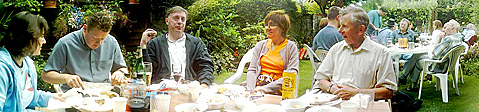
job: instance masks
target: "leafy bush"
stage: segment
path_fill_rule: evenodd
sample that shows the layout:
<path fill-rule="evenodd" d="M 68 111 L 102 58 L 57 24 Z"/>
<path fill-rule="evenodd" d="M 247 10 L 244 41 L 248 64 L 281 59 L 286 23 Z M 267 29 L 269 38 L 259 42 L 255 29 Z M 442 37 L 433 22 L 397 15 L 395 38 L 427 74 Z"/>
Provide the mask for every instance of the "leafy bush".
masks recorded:
<path fill-rule="evenodd" d="M 42 71 L 43 73 L 43 68 L 45 67 L 47 60 L 47 59 L 51 53 L 47 53 L 49 54 L 46 56 L 42 55 L 36 56 L 31 57 L 34 62 L 36 68 L 37 76 L 37 89 L 40 90 L 46 91 L 55 92 L 53 87 L 52 84 L 49 83 L 44 81 L 41 77 Z"/>
<path fill-rule="evenodd" d="M 310 24 L 301 21 L 302 17 L 302 13 L 308 15 L 306 10 L 298 14 L 296 4 L 290 0 L 199 0 L 189 7 L 187 29 L 191 34 L 203 39 L 209 51 L 216 70 L 224 70 L 231 71 L 235 66 L 233 62 L 239 62 L 241 57 L 259 41 L 265 39 L 263 20 L 267 13 L 273 10 L 284 10 L 290 17 L 292 25 L 289 32 L 290 38 L 288 39 L 301 43 L 307 41 L 308 35 L 312 32 L 312 28 L 303 28 L 305 24 Z"/>
<path fill-rule="evenodd" d="M 460 61 L 461 66 L 463 69 L 463 71 L 462 71 L 464 75 L 467 75 L 475 77 L 479 77 L 479 47 L 476 45 L 468 50 L 466 55 L 464 55 L 462 59 Z"/>

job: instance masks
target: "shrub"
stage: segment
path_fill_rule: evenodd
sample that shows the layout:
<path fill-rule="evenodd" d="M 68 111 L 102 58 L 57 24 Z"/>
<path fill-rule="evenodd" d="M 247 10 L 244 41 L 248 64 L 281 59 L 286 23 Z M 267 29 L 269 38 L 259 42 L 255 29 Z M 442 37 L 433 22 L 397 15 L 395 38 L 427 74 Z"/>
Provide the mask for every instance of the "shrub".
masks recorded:
<path fill-rule="evenodd" d="M 476 45 L 468 50 L 466 56 L 465 54 L 460 62 L 461 66 L 463 69 L 463 71 L 462 71 L 464 75 L 467 75 L 475 77 L 479 77 L 479 47 Z"/>
<path fill-rule="evenodd" d="M 297 12 L 296 4 L 290 0 L 199 0 L 189 7 L 187 27 L 188 32 L 195 36 L 202 38 L 208 49 L 216 70 L 224 70 L 231 71 L 235 66 L 233 62 L 239 62 L 241 57 L 259 41 L 265 39 L 263 20 L 267 13 L 273 10 L 283 10 L 290 16 L 292 25 L 289 32 L 290 40 L 296 41 L 299 43 L 303 43 L 297 41 L 307 41 L 308 35 L 307 31 L 312 32 L 312 28 L 303 28 L 306 23 L 301 21 L 303 16 Z M 304 10 L 304 14 L 308 13 Z"/>

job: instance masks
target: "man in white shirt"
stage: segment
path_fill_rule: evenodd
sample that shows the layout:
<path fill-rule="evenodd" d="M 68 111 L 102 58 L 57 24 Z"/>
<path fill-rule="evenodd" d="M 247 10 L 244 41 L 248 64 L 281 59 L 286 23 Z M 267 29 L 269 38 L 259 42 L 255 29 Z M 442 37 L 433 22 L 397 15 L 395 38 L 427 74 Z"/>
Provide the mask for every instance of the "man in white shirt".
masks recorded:
<path fill-rule="evenodd" d="M 344 99 L 349 99 L 361 90 L 373 90 L 375 93 L 375 99 L 388 99 L 393 97 L 393 91 L 397 91 L 396 77 L 394 74 L 392 60 L 387 48 L 368 39 L 369 37 L 365 36 L 365 32 L 369 23 L 369 19 L 367 13 L 361 8 L 353 6 L 350 6 L 340 11 L 340 27 L 339 31 L 343 36 L 345 40 L 338 43 L 333 46 L 328 53 L 325 59 L 316 72 L 314 78 L 320 82 L 317 85 L 324 91 L 337 95 Z"/>
<path fill-rule="evenodd" d="M 183 79 L 188 80 L 198 80 L 203 88 L 205 88 L 212 84 L 214 80 L 213 71 L 213 63 L 210 58 L 207 48 L 200 38 L 196 37 L 184 32 L 187 19 L 187 10 L 179 6 L 175 6 L 167 11 L 167 17 L 165 21 L 168 26 L 168 32 L 158 37 L 154 38 L 157 33 L 154 29 L 148 29 L 143 32 L 140 44 L 142 48 L 143 57 L 144 61 L 151 62 L 153 66 L 151 83 L 159 83 L 163 79 L 169 79 L 173 75 L 172 70 L 181 74 Z"/>

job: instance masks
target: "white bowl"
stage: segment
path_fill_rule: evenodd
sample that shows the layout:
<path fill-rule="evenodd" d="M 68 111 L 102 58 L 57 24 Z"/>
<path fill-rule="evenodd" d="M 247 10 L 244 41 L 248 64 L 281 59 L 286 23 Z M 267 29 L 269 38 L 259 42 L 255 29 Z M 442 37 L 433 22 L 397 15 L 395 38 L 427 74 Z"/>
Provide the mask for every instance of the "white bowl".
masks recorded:
<path fill-rule="evenodd" d="M 309 105 L 309 102 L 304 101 L 297 99 L 288 99 L 281 101 L 280 105 L 281 104 L 284 107 L 287 112 L 304 112 L 305 108 Z"/>
<path fill-rule="evenodd" d="M 219 94 L 215 94 L 213 95 L 202 95 L 202 96 L 198 98 L 197 103 L 201 103 L 206 104 L 208 105 L 208 109 L 212 110 L 217 109 L 219 109 L 223 107 L 225 103 L 229 101 L 230 99 L 230 98 L 224 95 Z"/>
<path fill-rule="evenodd" d="M 200 112 L 204 111 L 208 109 L 208 106 L 206 104 L 190 103 L 183 103 L 185 104 L 181 104 L 174 107 L 174 110 L 177 112 L 195 112 L 200 111 Z"/>

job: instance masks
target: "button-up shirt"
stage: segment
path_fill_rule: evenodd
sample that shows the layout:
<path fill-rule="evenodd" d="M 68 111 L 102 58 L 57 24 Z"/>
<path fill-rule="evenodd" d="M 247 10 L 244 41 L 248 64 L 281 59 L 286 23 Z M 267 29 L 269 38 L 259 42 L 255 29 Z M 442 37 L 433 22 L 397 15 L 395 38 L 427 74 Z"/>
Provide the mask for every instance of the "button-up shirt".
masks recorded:
<path fill-rule="evenodd" d="M 385 87 L 392 90 L 397 90 L 396 77 L 394 74 L 392 60 L 390 54 L 387 50 L 387 48 L 370 40 L 371 39 L 366 38 L 363 42 L 359 48 L 354 51 L 344 40 L 334 45 L 328 53 L 323 62 L 318 69 L 314 77 L 316 79 L 325 79 L 330 81 L 334 84 L 346 84 L 353 87 L 363 89 L 369 89 L 374 88 Z"/>
<path fill-rule="evenodd" d="M 175 64 L 174 65 L 172 69 L 173 70 L 178 67 L 181 66 L 181 74 L 182 78 L 185 78 L 185 71 L 184 73 L 186 66 L 185 67 L 186 61 L 186 50 L 185 43 L 186 37 L 185 33 L 181 38 L 175 41 L 172 40 L 168 38 L 168 34 L 166 34 L 165 38 L 167 38 L 169 55 L 171 64 Z M 173 71 L 172 74 L 171 76 L 173 76 Z"/>
<path fill-rule="evenodd" d="M 102 44 L 96 49 L 91 49 L 86 43 L 83 37 L 82 33 L 83 29 L 81 29 L 66 35 L 60 39 L 58 41 L 55 45 L 51 54 L 45 66 L 44 71 L 56 71 L 61 73 L 74 74 L 78 75 L 83 81 L 92 82 L 109 82 L 109 75 L 118 69 L 122 67 L 127 67 L 117 41 L 113 36 L 109 35 L 105 38 Z M 63 89 L 68 89 L 68 87 L 63 87 Z"/>

